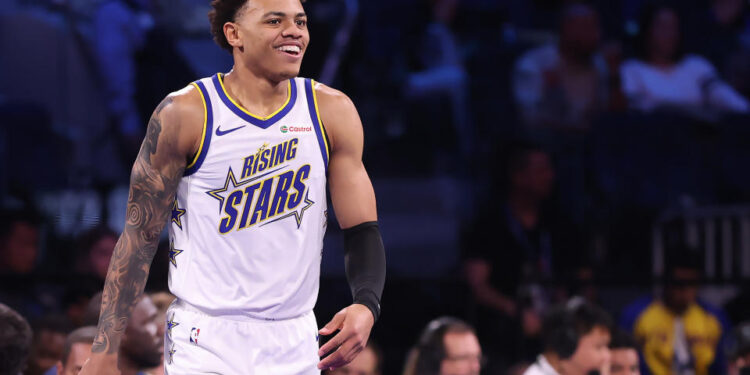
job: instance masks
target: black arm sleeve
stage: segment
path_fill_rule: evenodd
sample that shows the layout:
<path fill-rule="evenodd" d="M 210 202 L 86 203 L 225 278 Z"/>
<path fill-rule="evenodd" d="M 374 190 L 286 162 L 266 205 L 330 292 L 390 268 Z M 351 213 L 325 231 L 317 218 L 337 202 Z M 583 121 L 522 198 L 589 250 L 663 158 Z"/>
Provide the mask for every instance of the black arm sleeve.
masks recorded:
<path fill-rule="evenodd" d="M 371 310 L 376 321 L 380 314 L 380 301 L 385 282 L 386 266 L 384 247 L 377 221 L 363 223 L 344 230 L 345 265 L 346 275 L 355 303 L 365 305 Z"/>

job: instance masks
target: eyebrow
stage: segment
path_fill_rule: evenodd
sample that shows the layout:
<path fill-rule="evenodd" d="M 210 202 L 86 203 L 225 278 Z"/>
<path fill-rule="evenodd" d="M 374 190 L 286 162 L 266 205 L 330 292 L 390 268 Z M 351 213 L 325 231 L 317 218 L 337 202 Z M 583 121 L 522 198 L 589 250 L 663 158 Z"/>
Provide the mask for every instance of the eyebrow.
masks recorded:
<path fill-rule="evenodd" d="M 285 17 L 286 17 L 287 14 L 283 12 L 277 11 L 272 11 L 265 14 L 264 14 L 262 18 L 266 18 L 270 16 Z M 302 12 L 295 14 L 295 18 L 303 17 L 307 17 L 306 13 Z"/>

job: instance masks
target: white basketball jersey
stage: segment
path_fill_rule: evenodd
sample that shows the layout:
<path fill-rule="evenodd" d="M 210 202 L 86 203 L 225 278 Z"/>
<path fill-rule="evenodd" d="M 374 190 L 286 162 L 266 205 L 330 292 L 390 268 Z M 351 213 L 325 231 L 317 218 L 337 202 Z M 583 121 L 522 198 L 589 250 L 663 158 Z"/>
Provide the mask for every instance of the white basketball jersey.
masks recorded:
<path fill-rule="evenodd" d="M 318 114 L 312 79 L 295 78 L 288 81 L 288 99 L 281 108 L 268 117 L 255 116 L 240 106 L 225 90 L 222 74 L 193 82 L 203 97 L 205 113 L 203 139 L 197 155 L 187 169 L 179 185 L 170 223 L 170 261 L 169 286 L 172 293 L 182 300 L 208 314 L 220 316 L 242 316 L 261 319 L 286 319 L 300 316 L 313 309 L 318 293 L 320 266 L 327 214 L 326 180 L 329 151 L 327 138 Z"/>

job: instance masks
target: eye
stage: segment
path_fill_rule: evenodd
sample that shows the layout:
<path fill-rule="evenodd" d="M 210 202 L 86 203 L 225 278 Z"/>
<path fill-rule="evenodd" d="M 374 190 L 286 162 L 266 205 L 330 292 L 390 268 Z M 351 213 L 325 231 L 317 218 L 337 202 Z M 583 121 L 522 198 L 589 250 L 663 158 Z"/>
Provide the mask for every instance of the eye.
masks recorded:
<path fill-rule="evenodd" d="M 296 20 L 296 24 L 303 27 L 307 25 L 307 21 L 305 20 L 299 19 L 301 20 Z"/>
<path fill-rule="evenodd" d="M 270 24 L 274 25 L 282 23 L 281 22 L 281 20 L 277 18 L 273 18 L 268 20 L 267 23 Z"/>

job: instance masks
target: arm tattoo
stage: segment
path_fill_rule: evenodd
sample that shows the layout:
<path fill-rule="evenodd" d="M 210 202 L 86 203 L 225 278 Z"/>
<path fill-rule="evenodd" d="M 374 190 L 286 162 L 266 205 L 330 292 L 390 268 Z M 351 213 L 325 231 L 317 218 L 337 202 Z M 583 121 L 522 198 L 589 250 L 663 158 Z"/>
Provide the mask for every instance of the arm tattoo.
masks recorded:
<path fill-rule="evenodd" d="M 160 116 L 161 110 L 173 101 L 168 96 L 155 110 L 149 122 L 146 136 L 131 173 L 129 194 L 127 208 L 126 224 L 113 253 L 103 291 L 97 337 L 92 348 L 92 352 L 114 354 L 119 350 L 120 340 L 136 302 L 145 287 L 151 262 L 156 251 L 160 234 L 166 223 L 176 190 L 185 168 L 185 158 L 177 156 L 177 151 L 168 149 L 176 147 L 176 141 L 173 136 L 162 134 L 162 126 Z"/>

